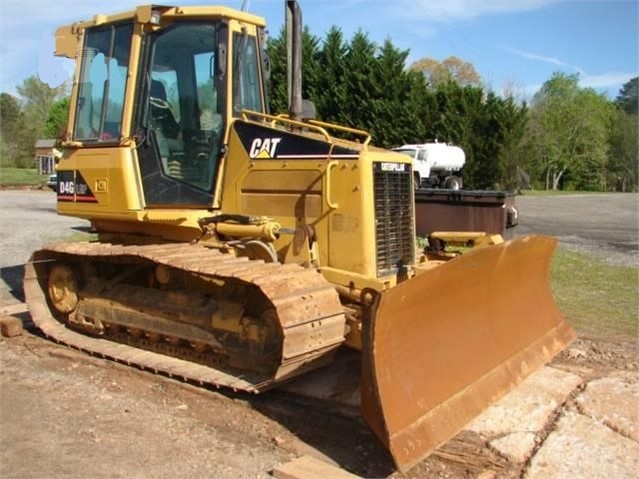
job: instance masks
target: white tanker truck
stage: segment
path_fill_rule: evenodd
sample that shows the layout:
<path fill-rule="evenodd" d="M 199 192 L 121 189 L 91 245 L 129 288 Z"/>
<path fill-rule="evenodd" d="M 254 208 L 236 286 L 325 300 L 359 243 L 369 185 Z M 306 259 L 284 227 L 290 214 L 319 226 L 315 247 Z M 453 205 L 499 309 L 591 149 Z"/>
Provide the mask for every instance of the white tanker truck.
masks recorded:
<path fill-rule="evenodd" d="M 415 189 L 426 188 L 444 188 L 458 190 L 462 188 L 461 170 L 465 162 L 465 153 L 461 148 L 444 143 L 435 142 L 420 144 L 407 144 L 393 149 L 393 151 L 409 155 L 413 160 Z"/>

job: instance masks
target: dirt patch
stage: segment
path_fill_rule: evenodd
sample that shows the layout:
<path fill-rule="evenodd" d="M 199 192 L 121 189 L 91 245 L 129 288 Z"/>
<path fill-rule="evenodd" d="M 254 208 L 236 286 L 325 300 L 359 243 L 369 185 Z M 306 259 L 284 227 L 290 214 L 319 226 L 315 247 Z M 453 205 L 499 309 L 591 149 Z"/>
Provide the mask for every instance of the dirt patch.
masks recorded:
<path fill-rule="evenodd" d="M 87 355 L 82 352 L 60 346 L 40 337 L 32 330 L 19 337 L 0 340 L 0 399 L 3 405 L 0 414 L 0 473 L 1 477 L 86 477 L 87 473 L 94 477 L 270 477 L 269 472 L 275 466 L 303 454 L 311 454 L 364 477 L 386 477 L 395 470 L 386 452 L 361 420 L 332 413 L 319 406 L 299 403 L 275 391 L 256 396 L 203 388 Z"/>
<path fill-rule="evenodd" d="M 637 371 L 639 367 L 639 358 L 636 340 L 627 338 L 600 338 L 589 336 L 580 336 L 554 360 L 554 364 L 561 365 L 565 367 L 592 368 L 594 374 L 605 374 L 611 371 Z"/>
<path fill-rule="evenodd" d="M 2 431 L 0 435 L 0 474 L 4 477 L 87 477 L 144 477 L 269 477 L 272 467 L 304 454 L 309 454 L 363 477 L 422 478 L 521 477 L 525 466 L 501 454 L 485 435 L 463 431 L 404 476 L 395 470 L 387 453 L 362 421 L 317 403 L 299 401 L 276 390 L 259 396 L 232 393 L 199 387 L 121 365 L 54 344 L 30 329 L 21 337 L 0 340 L 0 391 Z M 589 338 L 576 341 L 586 353 L 585 358 L 564 353 L 553 365 L 578 371 L 591 371 L 593 377 L 602 377 L 626 364 L 631 352 L 629 342 L 617 341 L 610 343 Z"/>

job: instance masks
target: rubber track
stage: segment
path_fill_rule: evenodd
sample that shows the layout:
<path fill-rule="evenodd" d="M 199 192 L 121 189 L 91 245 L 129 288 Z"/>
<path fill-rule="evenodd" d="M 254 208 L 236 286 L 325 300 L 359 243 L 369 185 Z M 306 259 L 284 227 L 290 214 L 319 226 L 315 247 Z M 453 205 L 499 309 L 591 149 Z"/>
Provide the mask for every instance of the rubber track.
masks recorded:
<path fill-rule="evenodd" d="M 78 258 L 118 261 L 118 257 L 126 262 L 141 261 L 162 264 L 213 279 L 226 280 L 230 278 L 259 287 L 276 308 L 286 342 L 288 337 L 295 338 L 294 356 L 288 357 L 284 353 L 283 364 L 300 364 L 310 370 L 313 361 L 337 348 L 344 340 L 342 327 L 344 312 L 335 289 L 317 272 L 294 264 L 283 265 L 240 257 L 198 244 L 176 243 L 153 245 L 124 245 L 90 242 L 50 245 L 35 253 L 25 267 L 24 287 L 26 302 L 34 323 L 45 335 L 60 343 L 96 355 L 194 382 L 256 393 L 273 386 L 279 379 L 268 374 L 218 369 L 209 365 L 203 365 L 99 338 L 84 335 L 69 329 L 52 316 L 38 279 L 34 261 L 47 261 L 65 255 Z M 301 328 L 313 321 L 314 334 L 321 328 L 323 339 L 321 350 L 300 350 L 299 344 L 313 344 L 293 333 L 295 329 Z"/>

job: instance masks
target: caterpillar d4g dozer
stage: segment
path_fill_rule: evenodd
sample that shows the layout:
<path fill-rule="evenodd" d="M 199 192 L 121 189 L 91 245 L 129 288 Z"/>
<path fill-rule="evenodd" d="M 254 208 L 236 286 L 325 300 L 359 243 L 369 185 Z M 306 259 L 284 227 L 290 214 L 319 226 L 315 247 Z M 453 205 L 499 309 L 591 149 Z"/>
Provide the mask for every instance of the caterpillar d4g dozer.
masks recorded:
<path fill-rule="evenodd" d="M 416 248 L 412 170 L 409 157 L 371 146 L 368 133 L 303 118 L 300 84 L 301 19 L 296 1 L 284 2 L 292 17 L 291 108 L 287 115 L 268 115 L 265 86 L 264 19 L 225 7 L 143 6 L 127 13 L 95 16 L 92 20 L 57 29 L 56 53 L 76 60 L 68 125 L 57 170 L 57 212 L 90 220 L 97 241 L 51 245 L 34 253 L 25 270 L 25 294 L 35 325 L 56 341 L 98 355 L 194 381 L 253 392 L 265 390 L 330 361 L 339 347 L 360 349 L 362 414 L 391 454 L 398 468 L 406 471 L 461 429 L 464 424 L 563 348 L 574 335 L 553 301 L 548 276 L 555 239 L 531 235 L 503 243 L 499 238 L 473 234 L 474 249 L 454 258 L 421 254 Z"/>

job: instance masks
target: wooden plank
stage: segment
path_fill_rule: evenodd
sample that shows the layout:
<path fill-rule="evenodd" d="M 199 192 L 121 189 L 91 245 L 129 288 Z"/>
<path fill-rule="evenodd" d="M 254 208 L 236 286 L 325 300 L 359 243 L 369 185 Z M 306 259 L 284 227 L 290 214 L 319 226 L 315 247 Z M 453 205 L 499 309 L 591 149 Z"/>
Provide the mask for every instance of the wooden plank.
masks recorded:
<path fill-rule="evenodd" d="M 272 472 L 273 476 L 279 479 L 324 479 L 328 478 L 335 479 L 360 479 L 360 477 L 336 466 L 327 463 L 308 455 L 304 455 L 289 462 L 274 468 Z"/>

